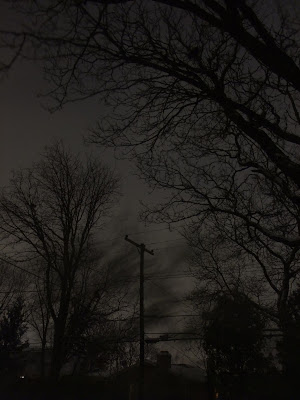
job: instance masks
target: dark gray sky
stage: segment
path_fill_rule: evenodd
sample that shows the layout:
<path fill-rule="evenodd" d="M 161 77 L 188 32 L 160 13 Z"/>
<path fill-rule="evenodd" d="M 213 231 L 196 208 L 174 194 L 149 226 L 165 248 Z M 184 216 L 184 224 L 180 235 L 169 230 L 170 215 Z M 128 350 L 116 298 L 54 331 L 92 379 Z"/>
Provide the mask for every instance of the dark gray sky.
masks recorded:
<path fill-rule="evenodd" d="M 39 92 L 46 91 L 40 68 L 32 63 L 20 63 L 10 71 L 5 79 L 0 82 L 0 93 L 1 115 L 0 123 L 1 135 L 0 176 L 0 187 L 8 184 L 11 171 L 14 169 L 31 167 L 33 161 L 38 160 L 44 147 L 50 144 L 53 139 L 62 139 L 67 146 L 74 152 L 82 152 L 93 153 L 121 175 L 122 181 L 122 191 L 123 195 L 116 213 L 117 222 L 122 218 L 122 224 L 117 227 L 112 222 L 113 232 L 107 232 L 108 238 L 110 233 L 115 237 L 117 228 L 122 234 L 130 233 L 134 231 L 149 231 L 166 227 L 165 225 L 155 225 L 147 228 L 138 219 L 138 214 L 140 207 L 139 202 L 151 199 L 147 186 L 133 174 L 133 165 L 128 161 L 122 161 L 114 159 L 113 152 L 106 149 L 101 149 L 95 145 L 85 145 L 83 137 L 88 135 L 88 130 L 102 114 L 102 106 L 95 100 L 89 100 L 67 105 L 60 111 L 51 114 L 42 106 L 47 104 L 47 99 L 38 97 Z M 176 232 L 170 232 L 166 229 L 165 231 L 150 232 L 146 237 L 135 236 L 135 240 L 155 241 L 172 239 L 180 237 Z M 158 198 L 157 193 L 153 193 L 152 198 Z"/>
<path fill-rule="evenodd" d="M 107 164 L 114 168 L 121 174 L 123 195 L 118 206 L 115 211 L 115 216 L 104 232 L 99 232 L 99 241 L 117 237 L 115 241 L 105 243 L 105 247 L 114 251 L 122 248 L 126 252 L 131 245 L 124 241 L 125 234 L 130 234 L 131 238 L 137 242 L 143 242 L 151 249 L 155 249 L 155 257 L 146 256 L 145 272 L 158 275 L 174 273 L 185 270 L 186 266 L 183 262 L 184 242 L 175 230 L 171 232 L 163 225 L 154 225 L 146 227 L 138 220 L 139 200 L 145 201 L 149 199 L 148 189 L 146 185 L 135 177 L 131 171 L 132 167 L 128 161 L 118 161 L 114 159 L 112 151 L 102 151 L 94 145 L 88 146 L 84 145 L 83 137 L 101 114 L 102 110 L 101 105 L 95 100 L 91 100 L 68 105 L 62 110 L 52 114 L 42 107 L 42 101 L 45 105 L 48 100 L 39 98 L 38 94 L 45 89 L 42 73 L 37 65 L 22 62 L 16 65 L 0 83 L 0 93 L 1 115 L 0 123 L 1 135 L 0 176 L 0 187 L 8 185 L 11 170 L 30 167 L 33 161 L 38 160 L 44 146 L 50 144 L 53 139 L 63 139 L 64 143 L 74 152 L 82 151 L 93 152 Z M 179 301 L 188 291 L 191 286 L 191 279 L 187 278 L 156 279 L 146 282 L 145 295 L 146 312 L 165 314 L 182 314 L 188 311 Z M 184 318 L 159 320 L 146 325 L 146 332 L 177 332 L 183 329 Z M 189 358 L 182 358 L 182 353 L 175 351 L 173 346 L 178 347 L 178 343 L 171 342 L 169 347 L 166 343 L 159 346 L 164 349 L 168 348 L 176 357 L 177 361 L 188 362 Z M 136 274 L 138 273 L 139 257 L 137 252 L 136 257 Z M 155 192 L 153 198 L 160 198 Z"/>
<path fill-rule="evenodd" d="M 84 149 L 83 137 L 103 111 L 101 105 L 94 99 L 65 106 L 63 110 L 52 114 L 42 108 L 41 102 L 47 103 L 46 99 L 38 99 L 37 94 L 46 89 L 41 72 L 37 65 L 26 63 L 19 63 L 9 72 L 7 77 L 0 82 L 0 98 L 1 110 L 0 127 L 1 131 L 0 178 L 0 186 L 8 185 L 10 172 L 13 168 L 23 168 L 30 167 L 33 161 L 37 160 L 44 146 L 48 144 L 55 138 L 59 138 L 75 152 L 87 150 L 94 152 L 105 162 L 121 174 L 123 196 L 115 213 L 115 217 L 103 232 L 98 232 L 102 240 L 108 240 L 107 246 L 112 252 L 121 247 L 127 251 L 131 245 L 124 241 L 125 234 L 130 234 L 131 238 L 137 242 L 144 242 L 148 248 L 156 250 L 153 258 L 146 254 L 145 267 L 145 273 L 158 275 L 179 273 L 187 267 L 183 262 L 184 245 L 176 231 L 170 232 L 162 225 L 146 227 L 138 221 L 139 201 L 147 201 L 149 196 L 147 187 L 132 174 L 130 163 L 117 161 L 113 157 L 112 152 L 105 151 L 105 154 L 94 146 Z M 146 313 L 161 314 L 182 314 L 190 312 L 180 303 L 180 299 L 187 293 L 192 286 L 191 279 L 178 277 L 167 279 L 160 278 L 156 280 L 146 281 L 145 293 Z M 151 324 L 146 325 L 146 332 L 177 332 L 182 330 L 184 326 L 184 318 L 177 319 L 163 319 Z M 189 362 L 190 355 L 183 357 L 182 352 L 175 352 L 174 347 L 179 348 L 179 344 L 171 342 L 170 348 L 167 344 L 161 344 L 162 349 L 168 348 L 172 353 L 176 353 L 178 361 Z M 17 23 L 14 19 L 6 18 L 2 10 L 3 2 L 0 1 L 0 23 L 1 27 Z M 296 6 L 300 1 L 290 0 L 288 2 L 296 13 Z M 139 257 L 136 253 L 136 274 L 138 274 Z M 129 273 L 124 262 L 124 274 Z M 109 238 L 118 238 L 114 241 L 109 242 Z M 158 194 L 154 193 L 154 198 L 159 198 Z M 130 267 L 130 273 L 135 270 Z M 273 4 L 282 3 L 281 0 Z"/>
<path fill-rule="evenodd" d="M 145 202 L 150 199 L 147 186 L 132 174 L 132 165 L 127 161 L 116 161 L 112 151 L 102 150 L 93 145 L 88 146 L 84 145 L 83 136 L 88 134 L 88 130 L 103 113 L 103 109 L 96 99 L 90 99 L 86 101 L 67 105 L 61 110 L 51 115 L 42 105 L 47 105 L 47 99 L 38 97 L 38 94 L 46 91 L 46 84 L 43 78 L 41 69 L 38 65 L 27 62 L 19 62 L 0 83 L 0 101 L 1 109 L 0 128 L 1 132 L 0 161 L 0 187 L 6 186 L 9 182 L 10 173 L 14 169 L 30 167 L 34 161 L 38 160 L 44 146 L 49 145 L 53 139 L 62 139 L 66 145 L 74 152 L 92 152 L 117 171 L 121 175 L 123 195 L 114 213 L 114 217 L 107 226 L 105 231 L 99 232 L 99 245 L 104 246 L 108 251 L 115 252 L 120 250 L 125 253 L 131 251 L 130 244 L 124 240 L 125 234 L 129 234 L 132 239 L 138 243 L 144 242 L 149 249 L 154 249 L 154 257 L 146 254 L 145 261 L 145 273 L 160 276 L 147 282 L 145 286 L 145 299 L 146 313 L 157 314 L 182 314 L 191 312 L 180 301 L 189 291 L 192 286 L 191 278 L 177 277 L 166 279 L 160 277 L 167 274 L 177 274 L 187 268 L 183 260 L 186 251 L 184 242 L 175 230 L 170 232 L 165 225 L 154 225 L 146 227 L 138 220 L 139 204 L 141 200 Z M 145 332 L 181 332 L 184 327 L 185 318 L 165 318 L 146 324 Z M 184 343 L 171 342 L 159 345 L 160 349 L 169 349 L 173 354 L 178 362 L 189 362 L 190 356 L 183 357 L 184 353 L 180 348 L 184 348 Z M 12 13 L 8 19 L 3 11 L 4 3 L 0 1 L 0 23 L 2 28 L 17 24 Z M 130 266 L 130 273 L 139 274 L 139 256 L 136 251 L 136 271 L 134 272 L 135 266 Z M 152 200 L 159 200 L 159 194 L 153 193 Z M 124 274 L 128 273 L 124 262 Z M 118 238 L 110 242 L 109 238 Z"/>

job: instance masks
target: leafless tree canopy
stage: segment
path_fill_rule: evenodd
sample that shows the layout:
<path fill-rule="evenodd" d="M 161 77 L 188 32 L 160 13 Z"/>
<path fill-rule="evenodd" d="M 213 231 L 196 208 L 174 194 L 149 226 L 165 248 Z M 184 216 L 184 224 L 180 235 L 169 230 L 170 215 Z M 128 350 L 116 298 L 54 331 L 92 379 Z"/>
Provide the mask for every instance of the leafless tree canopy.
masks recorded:
<path fill-rule="evenodd" d="M 27 280 L 22 275 L 21 271 L 16 270 L 8 263 L 1 257 L 0 266 L 0 315 L 2 315 L 16 299 L 19 295 L 20 290 L 21 290 L 26 286 Z"/>
<path fill-rule="evenodd" d="M 210 230 L 209 242 L 216 244 L 221 230 L 223 245 L 230 251 L 231 246 L 249 260 L 245 262 L 258 267 L 270 288 L 278 296 L 278 308 L 285 304 L 293 281 L 298 275 L 300 178 L 299 93 L 300 87 L 298 10 L 289 3 L 237 0 L 214 0 L 92 1 L 28 2 L 34 21 L 17 32 L 1 31 L 2 43 L 11 46 L 3 67 L 9 68 L 18 57 L 40 58 L 44 61 L 45 73 L 52 83 L 52 107 L 58 108 L 69 102 L 95 96 L 107 103 L 108 117 L 99 121 L 91 138 L 94 142 L 117 147 L 135 158 L 142 175 L 155 187 L 168 189 L 168 200 L 145 212 L 144 217 L 149 220 L 172 222 L 190 218 L 200 240 Z M 211 252 L 211 244 L 207 244 L 206 251 Z"/>
<path fill-rule="evenodd" d="M 119 129 L 114 128 L 114 137 L 109 131 L 109 139 L 119 144 L 148 143 L 148 149 L 155 147 L 155 143 L 173 142 L 178 145 L 193 136 L 192 132 L 196 130 L 219 138 L 224 131 L 226 138 L 238 143 L 229 143 L 242 160 L 256 162 L 262 171 L 268 170 L 262 160 L 257 160 L 245 153 L 239 154 L 239 146 L 244 138 L 250 147 L 256 146 L 273 165 L 299 185 L 298 165 L 291 153 L 291 146 L 299 145 L 299 138 L 294 126 L 300 122 L 297 109 L 299 82 L 297 27 L 289 14 L 274 5 L 272 10 L 261 2 L 231 1 L 194 1 L 171 0 L 167 1 L 89 1 L 79 2 L 59 1 L 55 3 L 33 2 L 31 12 L 37 23 L 30 29 L 13 34 L 2 32 L 4 38 L 17 46 L 17 39 L 33 42 L 38 55 L 45 49 L 51 53 L 46 64 L 46 69 L 54 85 L 52 94 L 58 106 L 73 100 L 95 95 L 103 95 L 108 101 L 128 107 Z M 139 130 L 139 138 L 130 134 L 134 128 Z"/>
<path fill-rule="evenodd" d="M 78 316 L 85 306 L 92 315 L 100 303 L 101 298 L 107 290 L 105 274 L 100 279 L 90 276 L 97 273 L 91 269 L 93 262 L 93 234 L 105 221 L 117 195 L 118 187 L 118 180 L 110 170 L 97 161 L 90 158 L 84 163 L 65 149 L 61 143 L 57 143 L 47 148 L 41 160 L 35 164 L 33 168 L 16 172 L 12 178 L 9 186 L 2 191 L 0 200 L 1 238 L 6 245 L 6 257 L 17 266 L 26 266 L 37 281 L 36 287 L 39 295 L 39 307 L 42 314 L 42 323 L 41 337 L 45 338 L 50 316 L 54 324 L 53 369 L 58 374 L 68 348 L 70 318 Z M 99 285 L 88 291 L 88 285 L 92 280 Z M 103 308 L 104 313 L 109 311 Z"/>

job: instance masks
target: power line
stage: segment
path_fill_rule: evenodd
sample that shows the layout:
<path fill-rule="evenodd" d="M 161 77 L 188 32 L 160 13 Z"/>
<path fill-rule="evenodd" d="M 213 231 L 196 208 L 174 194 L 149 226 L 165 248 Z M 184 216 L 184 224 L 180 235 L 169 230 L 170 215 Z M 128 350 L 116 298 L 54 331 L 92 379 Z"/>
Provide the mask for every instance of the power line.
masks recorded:
<path fill-rule="evenodd" d="M 145 315 L 145 318 L 158 318 L 156 319 L 165 318 L 171 318 L 188 317 L 200 317 L 199 314 L 178 314 L 176 315 L 156 315 L 158 316 L 152 315 Z"/>
<path fill-rule="evenodd" d="M 139 244 L 132 240 L 126 234 L 125 240 L 133 245 L 138 248 L 140 255 L 140 268 L 139 281 L 140 285 L 139 289 L 140 295 L 140 333 L 139 331 L 140 352 L 139 359 L 140 357 L 139 378 L 139 396 L 140 400 L 144 400 L 144 373 L 145 351 L 145 344 L 144 321 L 144 253 L 146 252 L 151 255 L 154 255 L 153 250 L 147 249 L 144 243 Z"/>
<path fill-rule="evenodd" d="M 186 341 L 195 340 L 199 341 L 203 339 L 200 337 L 191 337 L 189 338 L 165 338 L 167 339 L 154 338 L 154 340 L 153 340 L 150 338 L 148 339 L 149 343 L 154 342 L 162 342 L 179 341 Z"/>
<path fill-rule="evenodd" d="M 169 230 L 171 233 L 172 231 L 170 227 L 165 227 L 167 228 L 162 228 L 156 229 L 145 231 L 140 231 L 132 233 L 133 232 L 129 233 L 130 235 L 141 234 L 160 231 L 167 230 Z M 177 228 L 181 228 L 185 226 L 183 225 L 179 225 L 181 226 L 177 226 Z"/>
<path fill-rule="evenodd" d="M 12 293 L 10 294 L 21 293 L 37 293 L 40 291 L 34 290 L 13 290 L 9 291 L 0 291 L 0 294 L 8 294 Z"/>
<path fill-rule="evenodd" d="M 189 245 L 185 244 L 178 244 L 180 245 L 172 246 L 163 247 L 157 248 L 152 249 L 154 250 L 163 250 L 178 247 L 185 247 Z"/>
<path fill-rule="evenodd" d="M 127 235 L 129 235 L 146 234 L 150 233 L 155 232 L 161 231 L 168 230 L 171 232 L 169 228 L 159 228 L 161 229 L 156 229 L 145 231 L 141 231 L 131 232 Z M 112 238 L 106 239 L 99 241 L 96 242 L 98 243 L 102 243 L 124 238 L 124 234 L 119 234 L 121 235 Z M 179 239 L 170 239 L 172 240 L 158 242 L 150 243 L 148 244 L 154 244 L 161 243 L 178 240 L 185 240 L 181 238 L 177 238 Z M 183 227 L 182 225 L 181 227 Z"/>
<path fill-rule="evenodd" d="M 182 351 L 182 350 L 171 345 L 168 345 L 172 348 L 176 351 L 177 351 L 184 355 L 185 357 L 186 358 L 194 365 L 198 368 L 199 368 L 199 365 L 188 356 L 187 357 L 187 353 Z"/>
<path fill-rule="evenodd" d="M 180 335 L 187 334 L 196 335 L 199 333 L 197 332 L 146 332 L 147 335 Z"/>
<path fill-rule="evenodd" d="M 161 276 L 159 275 L 152 274 L 148 276 L 145 276 L 145 280 L 148 281 L 156 280 L 157 279 L 161 280 L 162 279 L 175 279 L 190 278 L 194 278 L 194 276 L 188 274 L 168 275 Z M 129 276 L 123 275 L 125 276 L 120 276 L 126 278 L 124 279 L 120 279 L 112 280 L 111 283 L 134 283 L 138 281 L 134 278 L 138 278 L 138 275 L 127 275 Z M 33 290 L 15 289 L 14 290 L 8 291 L 0 291 L 0 294 L 19 293 L 38 293 L 41 291 L 37 290 Z M 100 283 L 95 283 L 89 285 L 93 287 L 101 286 L 101 281 Z M 55 291 L 59 291 L 61 289 L 52 289 Z M 96 270 L 93 271 L 97 272 Z M 43 279 L 42 277 L 39 278 Z M 30 273 L 29 270 L 28 273 Z"/>
<path fill-rule="evenodd" d="M 192 278 L 196 279 L 193 275 L 189 275 L 185 274 L 187 275 L 169 276 L 155 276 L 147 277 L 144 279 L 148 281 L 155 280 L 174 279 Z"/>
<path fill-rule="evenodd" d="M 17 265 L 6 259 L 4 259 L 0 257 L 0 260 L 6 263 L 7 263 L 13 267 L 18 269 L 22 270 L 22 271 L 32 275 L 39 279 L 43 279 L 42 277 L 36 274 L 31 271 L 29 271 L 26 269 Z"/>
<path fill-rule="evenodd" d="M 180 302 L 180 303 L 184 301 L 184 298 L 180 299 L 175 295 L 172 293 L 167 289 L 161 286 L 156 283 L 155 283 L 151 280 L 148 281 L 153 285 L 157 286 L 157 287 L 165 292 L 169 293 L 169 295 L 171 295 L 175 300 L 176 298 L 176 302 Z"/>
<path fill-rule="evenodd" d="M 173 239 L 162 241 L 160 241 L 149 243 L 149 245 L 157 244 L 162 243 L 172 242 L 174 241 L 185 240 L 182 238 L 175 238 L 177 239 Z"/>
<path fill-rule="evenodd" d="M 163 240 L 159 240 L 161 241 L 149 243 L 149 245 L 156 244 L 172 242 L 175 242 L 179 240 L 185 240 L 182 238 L 175 238 L 177 239 Z M 99 244 L 107 242 L 112 242 L 117 239 L 121 239 L 123 237 L 119 236 L 117 237 L 112 239 L 102 240 L 100 241 L 96 241 L 96 244 Z M 171 247 L 175 247 L 177 246 L 173 246 Z M 108 243 L 107 246 L 109 245 Z M 181 246 L 184 244 L 180 245 Z"/>

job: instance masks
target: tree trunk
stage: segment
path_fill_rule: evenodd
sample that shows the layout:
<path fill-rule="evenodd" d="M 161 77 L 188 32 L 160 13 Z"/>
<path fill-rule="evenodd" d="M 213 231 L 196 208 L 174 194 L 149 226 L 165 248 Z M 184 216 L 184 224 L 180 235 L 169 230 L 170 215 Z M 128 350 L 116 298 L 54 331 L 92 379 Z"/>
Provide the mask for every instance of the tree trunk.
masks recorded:
<path fill-rule="evenodd" d="M 54 335 L 52 355 L 51 362 L 51 367 L 50 374 L 52 378 L 56 381 L 59 379 L 61 369 L 63 365 L 64 359 L 64 351 L 65 353 L 64 344 L 64 330 L 65 324 L 63 324 L 63 321 L 57 321 L 55 324 L 55 330 Z"/>
<path fill-rule="evenodd" d="M 68 306 L 69 302 L 66 298 L 62 299 L 59 313 L 54 325 L 54 335 L 52 355 L 51 364 L 51 376 L 56 382 L 59 378 L 61 369 L 63 365 L 65 358 L 65 333 L 68 311 Z"/>
<path fill-rule="evenodd" d="M 41 363 L 41 376 L 43 380 L 45 377 L 45 357 L 46 359 L 45 355 L 46 345 L 46 341 L 43 337 L 42 343 L 41 360 L 40 359 Z"/>
<path fill-rule="evenodd" d="M 65 342 L 65 334 L 68 315 L 69 310 L 70 296 L 70 289 L 67 285 L 68 280 L 69 276 L 67 274 L 62 281 L 60 302 L 59 311 L 56 319 L 54 323 L 54 335 L 52 355 L 51 366 L 51 376 L 55 381 L 59 381 L 60 372 L 64 362 L 66 353 Z M 65 272 L 70 269 L 65 266 Z"/>

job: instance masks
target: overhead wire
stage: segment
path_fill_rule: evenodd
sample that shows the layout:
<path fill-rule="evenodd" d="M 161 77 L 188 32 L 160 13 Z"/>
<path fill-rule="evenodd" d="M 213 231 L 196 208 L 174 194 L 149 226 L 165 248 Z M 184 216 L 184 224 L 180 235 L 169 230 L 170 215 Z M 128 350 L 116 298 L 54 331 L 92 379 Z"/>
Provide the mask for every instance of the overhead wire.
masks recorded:
<path fill-rule="evenodd" d="M 174 349 L 174 350 L 179 352 L 185 356 L 185 358 L 187 358 L 192 364 L 198 368 L 200 368 L 200 366 L 193 360 L 188 356 L 187 357 L 187 352 L 183 352 L 181 349 L 177 348 L 176 348 L 170 344 L 169 346 Z"/>
<path fill-rule="evenodd" d="M 6 259 L 0 257 L 0 261 L 4 261 L 3 262 L 8 264 L 15 268 L 22 270 L 22 271 L 27 273 L 31 275 L 37 277 L 35 278 L 43 279 L 43 278 L 35 273 L 17 265 Z"/>
<path fill-rule="evenodd" d="M 182 238 L 175 238 L 177 239 L 172 239 L 163 241 L 159 241 L 150 243 L 147 244 L 150 245 L 162 243 L 172 242 L 174 241 L 185 240 Z"/>
<path fill-rule="evenodd" d="M 175 294 L 171 292 L 167 289 L 154 282 L 151 280 L 150 279 L 150 283 L 155 286 L 157 286 L 157 287 L 165 292 L 166 292 L 170 295 L 175 299 L 177 300 L 175 301 L 181 303 L 185 300 L 184 298 L 180 299 L 179 298 L 178 296 L 174 295 Z"/>
<path fill-rule="evenodd" d="M 145 318 L 158 318 L 156 319 L 165 318 L 170 318 L 193 317 L 199 317 L 199 314 L 176 314 L 171 315 L 145 315 Z"/>
<path fill-rule="evenodd" d="M 171 231 L 167 227 L 165 228 L 155 229 L 146 231 L 142 231 L 130 232 L 127 234 L 129 235 L 146 234 L 160 231 L 167 230 Z M 126 236 L 123 234 L 115 237 L 97 241 L 98 244 L 106 242 L 124 238 Z M 184 240 L 183 238 L 179 238 L 177 239 L 173 239 L 166 241 L 162 241 L 162 243 L 165 242 L 179 240 Z M 149 243 L 148 242 L 149 246 L 151 244 L 161 243 L 160 240 L 159 242 Z"/>
<path fill-rule="evenodd" d="M 180 244 L 175 246 L 171 246 L 161 247 L 155 248 L 152 250 L 156 251 L 159 250 L 163 250 L 178 247 L 185 247 L 187 246 L 186 242 L 185 244 Z"/>
<path fill-rule="evenodd" d="M 193 278 L 195 276 L 187 274 L 169 275 L 164 275 L 162 276 L 158 274 L 152 274 L 148 276 L 145 276 L 145 280 L 148 281 L 154 280 L 169 279 Z M 111 283 L 131 283 L 138 282 L 137 277 L 138 279 L 139 275 L 127 275 L 129 276 L 123 275 L 125 276 L 120 276 L 126 278 L 124 279 L 120 279 L 112 280 Z M 24 289 L 17 290 L 17 289 L 13 292 L 19 293 L 37 293 L 40 291 L 36 290 L 22 290 Z M 0 294 L 5 294 L 10 293 L 13 291 L 1 291 L 0 289 Z M 91 286 L 101 286 L 101 281 L 100 283 L 95 283 L 89 285 Z M 55 289 L 57 291 L 61 289 Z"/>

